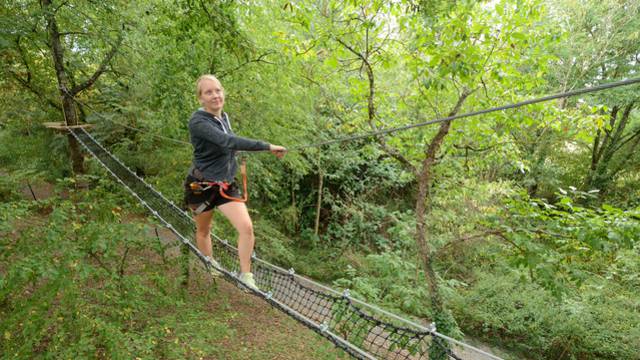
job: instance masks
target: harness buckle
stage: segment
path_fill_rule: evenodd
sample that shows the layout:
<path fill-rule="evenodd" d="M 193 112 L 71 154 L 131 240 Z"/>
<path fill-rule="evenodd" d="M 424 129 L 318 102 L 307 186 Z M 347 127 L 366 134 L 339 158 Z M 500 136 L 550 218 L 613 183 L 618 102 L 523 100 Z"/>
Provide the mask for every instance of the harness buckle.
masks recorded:
<path fill-rule="evenodd" d="M 198 182 L 191 182 L 189 185 L 190 190 L 196 195 L 199 195 L 204 191 L 202 185 Z"/>
<path fill-rule="evenodd" d="M 217 181 L 213 182 L 207 181 L 199 181 L 197 182 L 191 182 L 189 185 L 190 190 L 196 195 L 200 195 L 203 192 L 217 185 L 221 191 L 226 191 L 230 188 L 230 184 L 225 181 Z"/>

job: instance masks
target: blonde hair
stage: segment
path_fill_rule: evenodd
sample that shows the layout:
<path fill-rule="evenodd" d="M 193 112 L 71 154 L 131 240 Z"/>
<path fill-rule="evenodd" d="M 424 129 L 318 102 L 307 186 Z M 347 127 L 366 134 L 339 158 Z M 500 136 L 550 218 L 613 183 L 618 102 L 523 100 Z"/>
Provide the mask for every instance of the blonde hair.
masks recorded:
<path fill-rule="evenodd" d="M 211 80 L 217 82 L 224 91 L 224 89 L 221 83 L 217 77 L 211 74 L 205 74 L 200 76 L 196 82 L 196 94 L 199 99 L 202 91 L 201 86 L 201 82 L 204 80 Z"/>

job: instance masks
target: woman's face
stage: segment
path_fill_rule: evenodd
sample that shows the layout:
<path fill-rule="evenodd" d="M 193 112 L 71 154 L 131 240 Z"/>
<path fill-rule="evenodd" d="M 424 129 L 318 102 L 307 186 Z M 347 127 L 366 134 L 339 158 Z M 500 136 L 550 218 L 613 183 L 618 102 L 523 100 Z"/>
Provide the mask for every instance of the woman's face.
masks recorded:
<path fill-rule="evenodd" d="M 207 111 L 215 114 L 219 114 L 223 108 L 224 102 L 224 91 L 219 81 L 211 80 L 213 79 L 203 79 L 200 83 L 200 95 L 199 100 L 201 104 Z"/>

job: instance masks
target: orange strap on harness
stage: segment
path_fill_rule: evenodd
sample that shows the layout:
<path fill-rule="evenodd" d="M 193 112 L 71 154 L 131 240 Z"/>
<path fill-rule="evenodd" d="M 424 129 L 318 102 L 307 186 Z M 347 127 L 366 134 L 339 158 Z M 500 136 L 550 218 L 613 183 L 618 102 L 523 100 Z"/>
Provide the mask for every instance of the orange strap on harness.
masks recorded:
<path fill-rule="evenodd" d="M 223 191 L 228 188 L 229 184 L 225 182 L 226 186 L 224 189 L 220 185 L 220 195 L 225 198 L 233 201 L 245 203 L 248 199 L 247 182 L 246 159 L 243 157 L 240 165 L 240 169 L 242 177 L 243 187 L 243 194 L 242 198 L 236 198 L 228 195 Z"/>

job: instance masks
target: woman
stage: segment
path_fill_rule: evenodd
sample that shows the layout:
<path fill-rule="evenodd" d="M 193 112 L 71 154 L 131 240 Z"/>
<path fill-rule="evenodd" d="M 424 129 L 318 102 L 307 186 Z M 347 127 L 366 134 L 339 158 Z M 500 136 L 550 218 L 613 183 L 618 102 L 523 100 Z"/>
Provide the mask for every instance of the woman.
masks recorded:
<path fill-rule="evenodd" d="M 255 240 L 251 218 L 244 203 L 229 199 L 221 195 L 219 186 L 193 190 L 192 183 L 222 182 L 232 184 L 223 192 L 227 195 L 236 198 L 240 195 L 234 182 L 237 166 L 235 159 L 235 151 L 240 150 L 253 151 L 268 150 L 280 158 L 286 153 L 285 147 L 269 144 L 261 141 L 235 136 L 232 132 L 227 114 L 222 111 L 225 99 L 224 90 L 219 80 L 214 75 L 203 75 L 197 80 L 196 87 L 197 97 L 203 107 L 193 113 L 189 122 L 190 139 L 194 149 L 194 159 L 185 183 L 185 200 L 193 212 L 196 225 L 196 244 L 199 249 L 215 266 L 219 266 L 212 257 L 212 246 L 210 234 L 212 223 L 213 209 L 217 207 L 220 211 L 231 223 L 238 232 L 238 250 L 240 265 L 240 280 L 249 287 L 257 290 L 251 269 L 251 258 Z"/>

